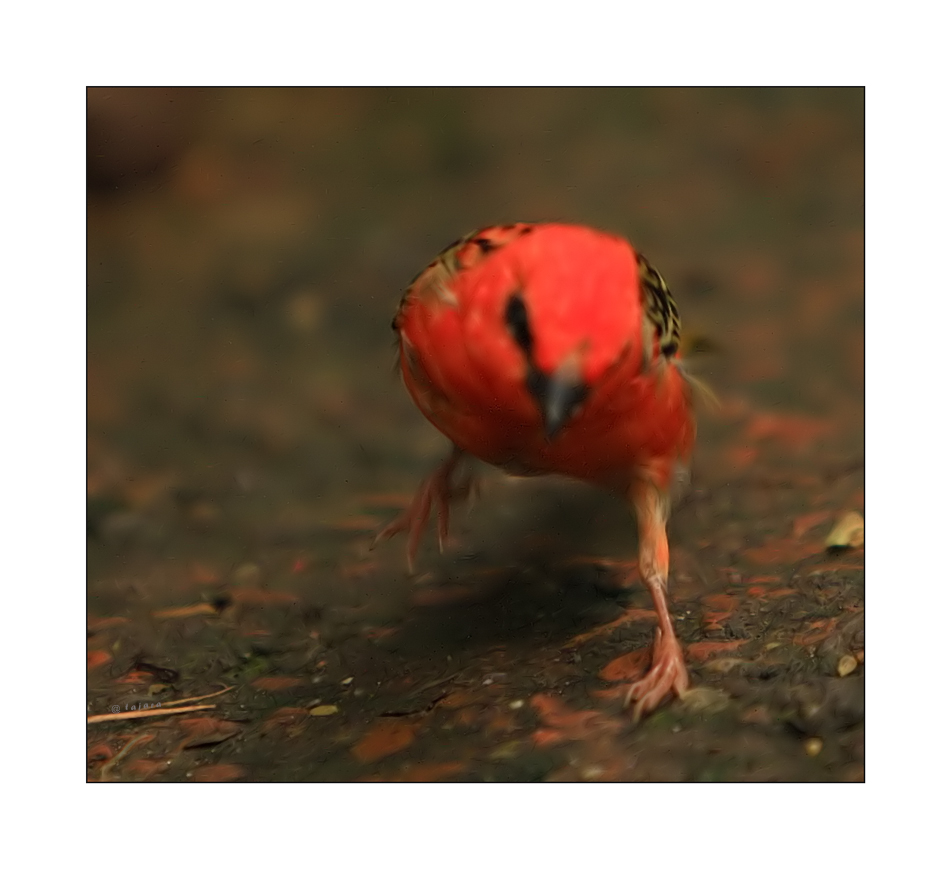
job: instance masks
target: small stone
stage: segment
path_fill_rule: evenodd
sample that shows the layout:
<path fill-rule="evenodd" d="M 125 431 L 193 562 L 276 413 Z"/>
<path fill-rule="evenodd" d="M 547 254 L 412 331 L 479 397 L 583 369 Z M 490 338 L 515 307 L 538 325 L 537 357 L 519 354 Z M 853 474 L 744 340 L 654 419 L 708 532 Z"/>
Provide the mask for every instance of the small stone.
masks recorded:
<path fill-rule="evenodd" d="M 826 547 L 833 548 L 861 547 L 864 543 L 864 519 L 858 512 L 849 512 L 841 516 L 826 539 Z"/>
<path fill-rule="evenodd" d="M 354 678 L 352 676 L 346 678 L 341 681 L 341 685 L 345 686 L 349 685 L 353 682 Z"/>
<path fill-rule="evenodd" d="M 339 708 L 335 705 L 321 705 L 313 708 L 309 711 L 311 716 L 317 716 L 321 717 L 334 715 L 339 712 Z"/>
<path fill-rule="evenodd" d="M 804 742 L 804 749 L 807 755 L 811 757 L 815 757 L 820 754 L 823 748 L 823 741 L 818 738 L 810 738 Z"/>
<path fill-rule="evenodd" d="M 515 710 L 520 709 L 524 706 L 525 702 L 521 699 L 513 700 L 509 705 L 510 709 Z"/>
<path fill-rule="evenodd" d="M 858 664 L 857 659 L 853 656 L 848 654 L 841 657 L 837 665 L 837 672 L 840 677 L 844 677 L 856 670 Z"/>

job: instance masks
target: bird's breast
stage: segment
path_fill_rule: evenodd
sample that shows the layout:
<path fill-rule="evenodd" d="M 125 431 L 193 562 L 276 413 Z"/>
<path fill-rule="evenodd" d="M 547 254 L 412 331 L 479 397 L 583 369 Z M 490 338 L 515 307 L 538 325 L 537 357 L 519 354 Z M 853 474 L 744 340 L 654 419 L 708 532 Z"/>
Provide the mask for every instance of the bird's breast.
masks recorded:
<path fill-rule="evenodd" d="M 640 470 L 664 459 L 686 459 L 693 443 L 694 427 L 686 385 L 678 368 L 664 361 L 650 372 L 642 372 L 640 355 L 632 355 L 593 386 L 579 410 L 552 439 L 546 436 L 540 409 L 526 390 L 524 366 L 515 354 L 510 365 L 501 364 L 498 355 L 493 366 L 480 365 L 457 335 L 434 341 L 433 335 L 412 342 L 404 337 L 401 342 L 401 364 L 404 381 L 414 401 L 428 419 L 462 450 L 514 474 L 561 474 L 619 490 Z"/>

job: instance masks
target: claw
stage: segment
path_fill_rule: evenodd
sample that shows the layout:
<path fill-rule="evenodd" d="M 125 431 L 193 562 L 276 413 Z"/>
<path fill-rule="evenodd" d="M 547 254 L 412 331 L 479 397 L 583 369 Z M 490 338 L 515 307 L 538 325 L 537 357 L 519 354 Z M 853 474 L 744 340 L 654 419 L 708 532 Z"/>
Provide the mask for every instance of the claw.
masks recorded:
<path fill-rule="evenodd" d="M 454 488 L 452 481 L 453 474 L 464 454 L 455 447 L 450 456 L 428 477 L 421 483 L 410 504 L 399 516 L 378 531 L 371 544 L 371 548 L 401 532 L 408 532 L 408 538 L 406 554 L 409 573 L 413 574 L 415 557 L 435 501 L 437 510 L 437 538 L 441 554 L 448 536 L 449 510 L 450 502 L 455 498 L 468 495 L 472 486 L 472 477 L 468 476 Z"/>
<path fill-rule="evenodd" d="M 674 635 L 657 628 L 656 632 L 651 667 L 646 675 L 630 687 L 623 702 L 626 707 L 634 701 L 633 717 L 635 722 L 658 707 L 670 692 L 680 698 L 688 688 L 689 680 L 680 646 Z"/>

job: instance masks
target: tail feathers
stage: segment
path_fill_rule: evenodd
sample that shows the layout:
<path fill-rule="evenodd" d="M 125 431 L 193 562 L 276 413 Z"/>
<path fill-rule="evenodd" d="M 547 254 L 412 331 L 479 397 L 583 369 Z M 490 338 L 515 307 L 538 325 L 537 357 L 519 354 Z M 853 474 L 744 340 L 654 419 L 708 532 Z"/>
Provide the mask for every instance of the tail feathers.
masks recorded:
<path fill-rule="evenodd" d="M 699 398 L 704 406 L 710 410 L 718 410 L 721 406 L 720 401 L 713 389 L 703 380 L 692 374 L 688 371 L 684 361 L 680 359 L 675 361 L 681 373 L 691 390 L 693 396 Z"/>

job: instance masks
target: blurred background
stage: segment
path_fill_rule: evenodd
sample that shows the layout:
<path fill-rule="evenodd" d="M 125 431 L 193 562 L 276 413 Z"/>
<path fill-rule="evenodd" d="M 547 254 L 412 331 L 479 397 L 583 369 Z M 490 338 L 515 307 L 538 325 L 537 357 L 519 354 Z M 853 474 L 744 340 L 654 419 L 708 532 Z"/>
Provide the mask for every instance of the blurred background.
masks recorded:
<path fill-rule="evenodd" d="M 694 350 L 692 369 L 711 383 L 723 404 L 703 418 L 694 479 L 702 490 L 722 494 L 718 507 L 675 530 L 684 544 L 706 537 L 726 547 L 704 563 L 724 566 L 795 516 L 819 509 L 862 506 L 856 477 L 837 490 L 840 471 L 863 466 L 863 89 L 492 89 L 171 89 L 93 88 L 88 91 L 88 555 L 90 620 L 129 619 L 130 638 L 93 636 L 90 647 L 108 657 L 94 673 L 90 691 L 103 693 L 143 650 L 173 658 L 175 649 L 215 647 L 198 629 L 154 617 L 157 611 L 199 603 L 223 613 L 235 602 L 285 595 L 298 603 L 293 626 L 322 647 L 399 620 L 414 606 L 413 587 L 402 565 L 402 541 L 368 553 L 371 531 L 405 504 L 418 482 L 445 455 L 445 441 L 414 408 L 394 371 L 395 347 L 389 323 L 404 286 L 448 243 L 475 228 L 498 222 L 555 221 L 589 224 L 628 237 L 664 275 L 677 300 Z M 595 496 L 581 496 L 585 518 L 600 510 L 620 553 L 635 549 L 624 511 Z M 504 483 L 498 480 L 473 514 L 475 540 L 491 541 Z M 753 482 L 791 469 L 803 475 L 801 492 L 785 478 L 786 501 L 768 504 Z M 292 631 L 284 620 L 258 615 L 242 637 Z M 500 564 L 484 547 L 482 565 Z"/>

